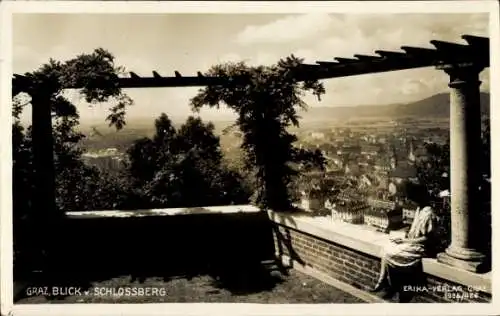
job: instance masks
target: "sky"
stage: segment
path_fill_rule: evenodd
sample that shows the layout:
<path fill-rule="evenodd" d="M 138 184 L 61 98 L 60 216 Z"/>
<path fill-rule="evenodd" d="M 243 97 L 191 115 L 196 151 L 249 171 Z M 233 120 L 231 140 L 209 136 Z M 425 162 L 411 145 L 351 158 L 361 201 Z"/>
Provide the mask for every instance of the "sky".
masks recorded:
<path fill-rule="evenodd" d="M 402 45 L 434 48 L 428 41 L 434 39 L 464 43 L 460 35 L 467 34 L 488 37 L 488 14 L 306 14 L 298 15 L 248 14 L 80 14 L 15 14 L 13 18 L 13 73 L 21 73 L 33 71 L 52 58 L 63 61 L 82 53 L 89 53 L 99 47 L 105 48 L 116 57 L 116 63 L 140 75 L 150 76 L 153 70 L 163 75 L 172 76 L 175 70 L 186 76 L 206 71 L 211 65 L 231 61 L 245 61 L 251 65 L 270 65 L 291 54 L 304 58 L 309 64 L 319 60 L 327 61 L 337 57 L 351 57 L 355 54 L 373 54 L 376 49 L 399 51 Z M 347 106 L 398 103 L 415 101 L 447 90 L 448 77 L 444 72 L 429 68 L 409 70 L 325 80 L 326 93 L 320 103 L 313 95 L 305 98 L 310 107 L 321 106 Z M 172 116 L 190 116 L 189 100 L 199 88 L 163 88 L 159 89 L 131 89 L 126 92 L 135 102 L 126 115 L 130 117 L 157 117 L 162 111 Z M 72 99 L 78 106 L 82 121 L 104 120 L 107 107 L 103 106 L 91 107 L 71 94 Z M 231 117 L 229 110 L 205 110 L 201 113 L 207 117 Z M 482 90 L 489 91 L 489 70 L 481 72 Z"/>

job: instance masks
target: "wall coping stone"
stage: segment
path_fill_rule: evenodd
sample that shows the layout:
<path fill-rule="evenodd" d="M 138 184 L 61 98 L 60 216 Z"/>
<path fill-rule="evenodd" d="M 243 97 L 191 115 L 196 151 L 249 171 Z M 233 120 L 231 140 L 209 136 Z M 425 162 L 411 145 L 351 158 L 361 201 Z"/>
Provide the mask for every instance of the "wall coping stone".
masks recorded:
<path fill-rule="evenodd" d="M 336 221 L 332 221 L 331 218 L 324 216 L 313 217 L 304 213 L 280 213 L 272 211 L 268 211 L 268 216 L 274 223 L 300 231 L 335 243 L 351 249 L 356 250 L 377 258 L 381 258 L 384 244 L 390 241 L 388 234 L 382 233 L 363 225 L 357 225 Z M 427 274 L 459 284 L 473 287 L 483 292 L 491 294 L 491 272 L 480 274 L 467 271 L 443 264 L 432 258 L 424 258 L 422 262 L 424 271 Z"/>
<path fill-rule="evenodd" d="M 227 205 L 225 206 L 214 206 L 202 207 L 180 208 L 153 209 L 137 210 L 113 210 L 91 211 L 83 211 L 67 212 L 65 213 L 68 218 L 105 218 L 116 217 L 123 218 L 138 217 L 161 216 L 187 215 L 208 214 L 224 214 L 247 213 L 256 213 L 261 211 L 259 208 L 252 205 Z"/>

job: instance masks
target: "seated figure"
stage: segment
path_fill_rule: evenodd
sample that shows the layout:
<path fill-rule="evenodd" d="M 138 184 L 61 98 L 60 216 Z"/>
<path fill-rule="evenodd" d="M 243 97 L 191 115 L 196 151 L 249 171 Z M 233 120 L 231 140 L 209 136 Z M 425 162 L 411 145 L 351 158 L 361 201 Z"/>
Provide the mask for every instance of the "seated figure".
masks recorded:
<path fill-rule="evenodd" d="M 432 237 L 436 224 L 436 218 L 434 209 L 428 205 L 428 198 L 424 197 L 420 194 L 418 198 L 413 199 L 418 205 L 412 224 L 405 238 L 391 238 L 384 248 L 381 263 L 380 275 L 377 283 L 373 291 L 379 291 L 383 289 L 389 289 L 388 295 L 393 294 L 399 291 L 401 301 L 401 286 L 414 284 L 409 284 L 416 281 L 418 275 L 421 275 L 422 268 L 421 260 L 426 254 L 432 243 Z"/>

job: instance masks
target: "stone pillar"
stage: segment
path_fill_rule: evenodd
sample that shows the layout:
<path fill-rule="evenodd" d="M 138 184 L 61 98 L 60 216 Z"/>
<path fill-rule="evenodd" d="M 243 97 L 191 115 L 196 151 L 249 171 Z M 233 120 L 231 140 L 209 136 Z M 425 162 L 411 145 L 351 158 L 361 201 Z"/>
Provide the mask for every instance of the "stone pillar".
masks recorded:
<path fill-rule="evenodd" d="M 460 65 L 448 65 L 441 67 L 450 77 L 450 123 L 451 211 L 451 243 L 444 253 L 438 254 L 438 261 L 473 272 L 479 272 L 484 267 L 485 257 L 479 250 L 481 241 L 479 237 L 481 234 L 479 188 L 481 176 L 479 166 L 479 162 L 481 146 L 480 87 L 479 74 L 483 68 L 472 64 L 462 64 Z"/>

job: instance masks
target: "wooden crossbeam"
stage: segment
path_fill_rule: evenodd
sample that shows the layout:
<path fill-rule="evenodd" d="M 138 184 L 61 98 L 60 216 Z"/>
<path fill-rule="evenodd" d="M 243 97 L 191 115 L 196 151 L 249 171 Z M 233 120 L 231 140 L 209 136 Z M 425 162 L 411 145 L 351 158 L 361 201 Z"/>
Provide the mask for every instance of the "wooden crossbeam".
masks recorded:
<path fill-rule="evenodd" d="M 19 93 L 26 92 L 29 88 L 30 82 L 27 77 L 22 75 L 14 74 L 12 80 L 12 85 L 11 90 L 12 88 L 12 96 L 18 95 Z"/>
<path fill-rule="evenodd" d="M 487 37 L 476 36 L 470 35 L 464 35 L 460 37 L 467 41 L 466 42 L 470 44 L 474 42 L 480 42 L 484 44 L 489 44 L 489 38 Z"/>
<path fill-rule="evenodd" d="M 345 63 L 343 64 L 352 63 L 358 63 L 361 61 L 357 59 L 348 58 L 344 58 L 336 57 L 337 58 L 333 58 L 340 63 Z"/>
<path fill-rule="evenodd" d="M 462 38 L 474 49 L 478 49 L 482 50 L 489 51 L 489 39 L 485 37 L 474 36 L 468 35 L 463 35 Z"/>
<path fill-rule="evenodd" d="M 412 57 L 417 58 L 426 59 L 430 59 L 434 60 L 438 58 L 438 56 L 439 52 L 437 50 L 433 49 L 416 47 L 408 46 L 403 46 L 400 48 L 406 52 L 406 53 Z"/>
<path fill-rule="evenodd" d="M 473 61 L 478 60 L 484 59 L 483 56 L 479 57 L 480 53 L 479 51 L 474 52 L 471 46 L 467 45 L 448 42 L 435 40 L 431 40 L 431 44 L 435 46 L 439 53 L 440 57 L 440 64 L 444 64 L 451 63 Z"/>
<path fill-rule="evenodd" d="M 197 76 L 187 77 L 182 76 L 178 77 L 177 76 L 173 77 L 164 77 L 160 78 L 150 77 L 128 78 L 119 78 L 118 81 L 119 86 L 123 88 L 149 88 L 172 87 L 184 87 L 205 86 L 227 84 L 230 80 L 230 78 L 212 77 L 207 77 L 205 76 L 201 77 Z M 233 82 L 238 83 L 244 81 L 234 77 Z"/>
<path fill-rule="evenodd" d="M 314 79 L 318 80 L 351 76 L 373 73 L 377 73 L 409 69 L 432 66 L 433 62 L 429 60 L 422 60 L 407 58 L 402 59 L 400 58 L 381 58 L 379 61 L 370 63 L 358 61 L 357 63 L 351 63 L 341 64 L 332 62 L 329 67 L 326 63 L 318 66 L 312 65 L 302 67 L 295 73 L 298 80 Z M 299 71 L 304 68 L 303 72 Z"/>
<path fill-rule="evenodd" d="M 29 82 L 28 78 L 25 76 L 17 74 L 14 74 L 12 79 L 16 84 L 23 85 L 28 84 Z"/>
<path fill-rule="evenodd" d="M 316 64 L 321 66 L 330 67 L 335 67 L 341 65 L 339 62 L 320 61 L 317 61 Z"/>
<path fill-rule="evenodd" d="M 354 57 L 362 61 L 378 61 L 384 59 L 379 56 L 364 55 L 360 54 L 355 54 Z"/>
<path fill-rule="evenodd" d="M 380 50 L 376 50 L 375 53 L 383 57 L 388 58 L 407 58 L 408 56 L 406 53 L 390 51 Z"/>
<path fill-rule="evenodd" d="M 470 50 L 470 46 L 462 44 L 454 43 L 443 41 L 435 40 L 431 40 L 430 43 L 435 46 L 437 50 L 446 55 L 449 56 L 455 55 L 460 53 L 469 52 Z"/>
<path fill-rule="evenodd" d="M 299 64 L 299 68 L 311 70 L 318 70 L 322 68 L 318 65 L 312 64 L 308 64 L 302 63 L 304 64 Z M 319 65 L 319 63 L 324 64 L 329 63 L 329 62 L 318 62 Z M 330 62 L 332 64 L 336 64 L 338 63 L 332 62 Z"/>

